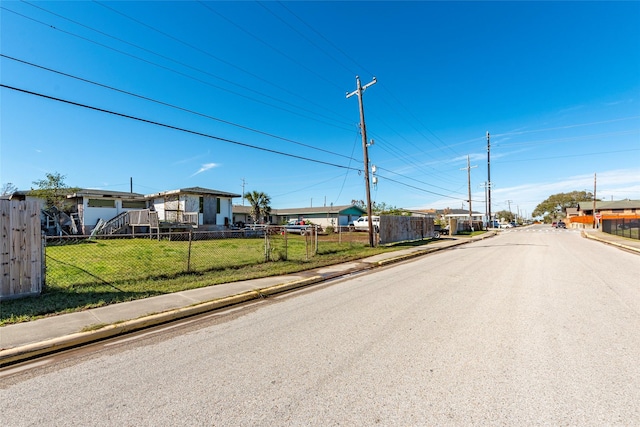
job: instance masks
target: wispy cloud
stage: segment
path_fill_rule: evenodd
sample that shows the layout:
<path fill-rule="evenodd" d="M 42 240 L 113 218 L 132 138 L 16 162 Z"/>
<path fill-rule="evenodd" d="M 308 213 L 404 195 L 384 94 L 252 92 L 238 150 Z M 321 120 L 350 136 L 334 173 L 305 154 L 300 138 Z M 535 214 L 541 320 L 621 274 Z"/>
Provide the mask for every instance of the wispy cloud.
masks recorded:
<path fill-rule="evenodd" d="M 206 163 L 208 164 L 203 164 L 201 168 L 190 176 L 191 177 L 192 177 L 199 174 L 218 166 L 220 166 L 218 164 L 214 163 Z"/>
<path fill-rule="evenodd" d="M 633 99 L 625 99 L 621 100 L 609 102 L 605 102 L 604 105 L 604 106 L 609 107 L 618 105 L 622 104 L 626 104 L 633 103 Z"/>
<path fill-rule="evenodd" d="M 173 164 L 182 164 L 189 163 L 198 159 L 208 156 L 210 153 L 210 151 L 208 149 L 207 152 L 188 158 L 183 159 L 175 161 L 174 162 Z"/>

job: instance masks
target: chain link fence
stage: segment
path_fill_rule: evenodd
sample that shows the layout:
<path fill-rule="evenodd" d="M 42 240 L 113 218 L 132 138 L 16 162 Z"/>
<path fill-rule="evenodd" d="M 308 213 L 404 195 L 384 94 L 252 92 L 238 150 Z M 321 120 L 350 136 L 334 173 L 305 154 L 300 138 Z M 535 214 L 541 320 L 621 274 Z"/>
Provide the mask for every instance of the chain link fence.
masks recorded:
<path fill-rule="evenodd" d="M 344 229 L 336 229 L 322 234 L 318 228 L 311 228 L 304 232 L 288 233 L 282 226 L 266 226 L 253 229 L 214 231 L 175 231 L 143 236 L 139 235 L 79 236 L 47 237 L 45 243 L 46 285 L 66 288 L 86 285 L 171 278 L 184 273 L 195 273 L 245 267 L 270 262 L 295 261 L 307 261 L 320 254 L 338 252 L 353 245 L 368 245 L 367 233 L 349 232 Z"/>

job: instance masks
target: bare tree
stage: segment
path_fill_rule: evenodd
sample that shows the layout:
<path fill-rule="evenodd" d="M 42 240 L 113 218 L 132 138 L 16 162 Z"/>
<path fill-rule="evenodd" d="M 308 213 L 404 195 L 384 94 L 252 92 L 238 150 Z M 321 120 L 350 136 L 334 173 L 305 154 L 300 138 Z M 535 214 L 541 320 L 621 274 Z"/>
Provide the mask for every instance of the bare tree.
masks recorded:
<path fill-rule="evenodd" d="M 3 184 L 0 190 L 0 195 L 4 196 L 13 194 L 14 193 L 18 190 L 16 186 L 12 183 L 10 182 L 6 182 L 8 183 Z"/>

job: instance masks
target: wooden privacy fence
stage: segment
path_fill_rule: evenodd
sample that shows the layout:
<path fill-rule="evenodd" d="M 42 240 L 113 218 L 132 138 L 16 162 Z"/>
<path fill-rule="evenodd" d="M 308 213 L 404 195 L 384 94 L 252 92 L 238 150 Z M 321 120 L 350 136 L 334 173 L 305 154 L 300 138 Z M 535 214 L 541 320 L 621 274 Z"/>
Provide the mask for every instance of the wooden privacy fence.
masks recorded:
<path fill-rule="evenodd" d="M 583 215 L 581 216 L 574 216 L 567 219 L 570 223 L 588 224 L 591 225 L 594 223 L 594 217 L 591 215 Z"/>
<path fill-rule="evenodd" d="M 4 299 L 41 294 L 44 276 L 43 251 L 43 242 L 41 233 L 40 210 L 39 203 L 34 201 L 20 201 L 0 200 L 0 272 L 1 276 L 0 299 Z"/>
<path fill-rule="evenodd" d="M 380 216 L 380 224 L 379 243 L 385 244 L 402 241 L 415 240 L 434 237 L 434 220 L 430 217 L 417 217 L 386 215 Z"/>

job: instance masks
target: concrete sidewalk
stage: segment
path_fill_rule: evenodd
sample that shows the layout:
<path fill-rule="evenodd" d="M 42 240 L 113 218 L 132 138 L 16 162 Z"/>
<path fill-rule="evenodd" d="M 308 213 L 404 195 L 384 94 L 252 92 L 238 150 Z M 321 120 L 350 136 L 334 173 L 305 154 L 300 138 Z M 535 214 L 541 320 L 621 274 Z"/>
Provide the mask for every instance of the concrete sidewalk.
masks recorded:
<path fill-rule="evenodd" d="M 321 282 L 328 279 L 401 261 L 496 235 L 494 230 L 483 235 L 470 238 L 458 236 L 446 238 L 427 244 L 369 257 L 364 259 L 283 276 L 277 276 L 218 285 L 169 294 L 128 302 L 11 325 L 0 328 L 0 367 L 38 356 L 175 320 Z M 583 232 L 584 236 L 640 253 L 640 241 L 634 241 L 598 232 Z"/>
<path fill-rule="evenodd" d="M 640 240 L 633 239 L 627 238 L 605 233 L 599 230 L 586 229 L 581 232 L 582 236 L 590 239 L 599 241 L 631 252 L 640 253 Z"/>

